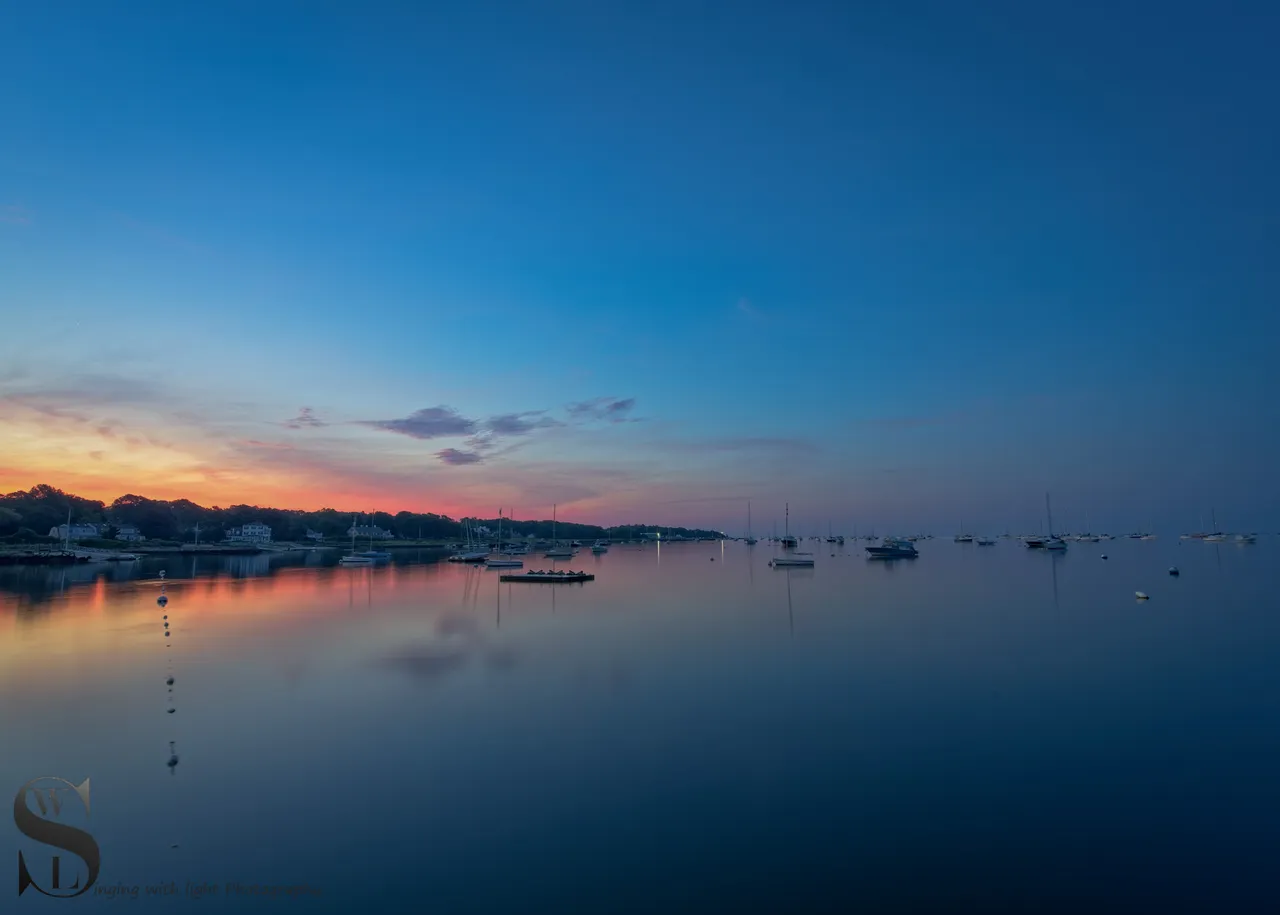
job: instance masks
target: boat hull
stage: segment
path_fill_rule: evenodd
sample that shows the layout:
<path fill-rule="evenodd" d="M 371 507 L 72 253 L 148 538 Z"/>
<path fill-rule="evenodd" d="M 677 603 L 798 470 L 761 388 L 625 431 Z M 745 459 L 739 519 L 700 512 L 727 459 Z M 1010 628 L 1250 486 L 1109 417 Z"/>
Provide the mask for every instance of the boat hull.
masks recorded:
<path fill-rule="evenodd" d="M 585 573 L 542 573 L 532 572 L 530 573 L 501 575 L 500 581 L 505 582 L 540 583 L 570 583 L 592 581 L 596 576 Z"/>

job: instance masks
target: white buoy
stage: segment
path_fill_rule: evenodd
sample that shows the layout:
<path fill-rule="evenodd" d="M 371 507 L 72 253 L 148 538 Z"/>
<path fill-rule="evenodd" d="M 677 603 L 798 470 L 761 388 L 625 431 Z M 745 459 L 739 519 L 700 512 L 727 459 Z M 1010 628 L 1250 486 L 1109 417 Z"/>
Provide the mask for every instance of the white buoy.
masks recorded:
<path fill-rule="evenodd" d="M 1136 599 L 1141 601 L 1148 600 L 1149 596 L 1143 592 L 1139 591 L 1136 591 L 1135 594 Z"/>

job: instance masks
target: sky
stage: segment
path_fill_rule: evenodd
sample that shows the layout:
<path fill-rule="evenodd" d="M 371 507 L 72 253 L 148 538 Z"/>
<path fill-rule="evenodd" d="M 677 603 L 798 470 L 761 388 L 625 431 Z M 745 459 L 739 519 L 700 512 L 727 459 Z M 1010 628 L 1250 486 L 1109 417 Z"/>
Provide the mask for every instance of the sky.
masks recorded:
<path fill-rule="evenodd" d="M 1280 530 L 1280 386 L 1277 379 L 1280 214 L 1279 7 L 1262 3 L 789 2 L 289 3 L 0 3 L 6 36 L 0 62 L 0 491 L 46 483 L 106 501 L 128 492 L 211 504 L 550 517 L 583 522 L 745 527 L 748 500 L 757 535 L 790 521 L 801 533 L 1037 530 L 1050 491 L 1060 529 L 1201 529 Z"/>

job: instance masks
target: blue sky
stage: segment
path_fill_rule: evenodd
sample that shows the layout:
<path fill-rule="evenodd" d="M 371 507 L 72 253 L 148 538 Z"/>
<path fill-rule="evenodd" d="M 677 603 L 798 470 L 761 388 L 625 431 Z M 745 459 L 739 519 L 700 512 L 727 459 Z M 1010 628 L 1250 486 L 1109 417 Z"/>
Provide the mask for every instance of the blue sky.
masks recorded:
<path fill-rule="evenodd" d="M 1275 527 L 1280 428 L 1275 371 L 1280 134 L 1274 118 L 1280 12 L 1266 4 L 976 3 L 753 4 L 483 3 L 456 4 L 223 4 L 11 5 L 0 75 L 0 316 L 0 426 L 17 442 L 0 474 L 8 489 L 44 480 L 103 497 L 149 489 L 211 501 L 301 502 L 349 507 L 545 508 L 557 500 L 585 520 L 738 525 L 747 497 L 765 525 L 786 499 L 803 523 L 885 528 L 1032 525 L 1049 489 L 1070 526 L 1194 526 L 1213 506 L 1241 527 Z M 493 435 L 411 437 L 379 423 L 440 406 L 489 429 L 495 417 L 536 412 L 531 429 Z M 566 409 L 599 398 L 631 404 L 616 417 Z M 164 442 L 165 458 L 120 448 L 120 437 Z M 305 405 L 327 425 L 288 425 Z"/>

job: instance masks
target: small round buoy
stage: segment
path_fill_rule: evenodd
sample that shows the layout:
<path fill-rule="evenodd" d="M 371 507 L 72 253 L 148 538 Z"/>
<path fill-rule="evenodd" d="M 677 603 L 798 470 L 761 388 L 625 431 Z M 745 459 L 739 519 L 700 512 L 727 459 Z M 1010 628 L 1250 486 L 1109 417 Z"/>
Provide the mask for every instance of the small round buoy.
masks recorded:
<path fill-rule="evenodd" d="M 1109 557 L 1105 554 L 1102 554 L 1101 557 L 1103 560 L 1107 560 L 1108 558 Z"/>
<path fill-rule="evenodd" d="M 174 714 L 176 710 L 176 709 L 172 708 L 168 708 L 167 711 L 170 714 Z"/>
<path fill-rule="evenodd" d="M 173 677 L 171 676 L 166 679 L 166 685 L 171 686 L 173 685 L 175 681 Z"/>
<path fill-rule="evenodd" d="M 710 561 L 714 562 L 715 560 L 715 558 L 714 557 L 710 557 Z"/>
<path fill-rule="evenodd" d="M 1137 600 L 1144 601 L 1149 599 L 1149 596 L 1143 592 L 1139 591 L 1135 591 L 1135 596 Z"/>
<path fill-rule="evenodd" d="M 1170 567 L 1169 572 L 1170 576 L 1176 576 L 1180 575 L 1179 569 L 1175 566 L 1176 567 Z"/>
<path fill-rule="evenodd" d="M 168 601 L 168 597 L 162 594 L 157 599 L 157 604 L 162 607 L 166 606 Z"/>

